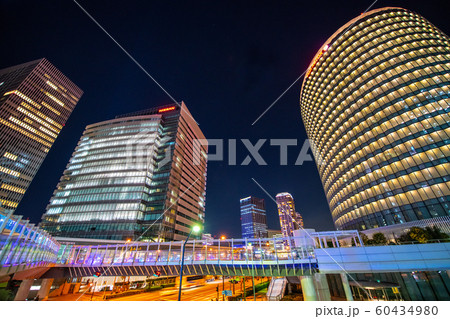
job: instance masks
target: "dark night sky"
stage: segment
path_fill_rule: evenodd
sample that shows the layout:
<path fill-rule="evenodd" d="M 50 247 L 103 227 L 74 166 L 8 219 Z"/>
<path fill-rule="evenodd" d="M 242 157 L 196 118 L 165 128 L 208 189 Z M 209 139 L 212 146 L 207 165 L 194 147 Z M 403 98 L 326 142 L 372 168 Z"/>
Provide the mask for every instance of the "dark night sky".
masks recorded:
<path fill-rule="evenodd" d="M 365 10 L 372 1 L 192 1 L 92 1 L 80 0 L 80 4 L 110 32 L 162 85 L 176 100 L 184 100 L 207 138 L 239 139 L 246 138 L 254 143 L 260 138 L 282 138 L 297 139 L 302 143 L 306 136 L 298 104 L 301 80 L 256 124 L 251 125 L 262 112 L 305 70 L 316 51 L 338 28 Z M 2 46 L 0 54 L 0 68 L 46 57 L 85 92 L 44 162 L 16 212 L 38 222 L 86 125 L 111 118 L 117 115 L 173 102 L 70 0 L 42 1 L 0 0 L 0 31 Z M 308 162 L 301 166 L 293 166 L 301 147 L 290 147 L 288 166 L 279 166 L 279 149 L 266 142 L 261 152 L 267 162 L 268 166 L 257 166 L 253 160 L 248 166 L 230 166 L 225 162 L 208 162 L 206 221 L 205 231 L 240 238 L 239 199 L 249 195 L 261 197 L 266 200 L 269 227 L 279 229 L 276 206 L 250 178 L 254 178 L 272 195 L 286 190 L 294 196 L 297 209 L 304 217 L 305 226 L 322 230 L 334 229 L 329 210 L 315 164 Z M 446 1 L 380 1 L 372 7 L 399 6 L 418 12 L 446 33 L 450 33 Z M 247 155 L 241 144 L 238 148 L 238 163 L 242 161 Z"/>

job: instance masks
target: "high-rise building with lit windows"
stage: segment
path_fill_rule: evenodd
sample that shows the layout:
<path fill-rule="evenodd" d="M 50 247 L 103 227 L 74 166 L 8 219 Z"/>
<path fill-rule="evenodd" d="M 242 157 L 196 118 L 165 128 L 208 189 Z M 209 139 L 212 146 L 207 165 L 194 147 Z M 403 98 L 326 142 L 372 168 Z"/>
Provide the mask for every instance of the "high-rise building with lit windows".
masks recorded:
<path fill-rule="evenodd" d="M 183 102 L 179 105 L 173 104 L 119 116 L 114 119 L 87 126 L 65 170 L 43 217 L 41 227 L 54 236 L 122 240 L 141 240 L 168 241 L 185 239 L 194 225 L 203 225 L 205 204 L 207 152 L 207 142 L 199 127 Z M 201 234 L 191 235 L 200 239 Z"/>
<path fill-rule="evenodd" d="M 16 209 L 43 161 L 82 95 L 82 91 L 45 58 L 0 70 L 0 209 L 11 212 Z"/>
<path fill-rule="evenodd" d="M 241 225 L 242 233 L 242 238 L 267 238 L 267 226 L 265 204 L 264 199 L 260 199 L 253 196 L 249 196 L 240 200 Z"/>
<path fill-rule="evenodd" d="M 283 237 L 293 237 L 294 230 L 298 229 L 303 228 L 303 221 L 302 217 L 300 213 L 296 212 L 294 200 L 291 194 L 286 192 L 276 194 L 276 201 L 279 215 L 281 230 Z"/>
<path fill-rule="evenodd" d="M 421 16 L 406 9 L 389 7 L 370 11 L 355 18 L 343 26 L 326 41 L 314 57 L 305 75 L 300 96 L 301 115 L 309 138 L 314 142 L 314 150 L 319 172 L 335 225 L 339 229 L 357 229 L 361 230 L 434 218 L 442 222 L 449 222 L 450 208 L 450 163 L 450 123 L 449 109 L 450 97 L 450 54 L 449 37 Z"/>

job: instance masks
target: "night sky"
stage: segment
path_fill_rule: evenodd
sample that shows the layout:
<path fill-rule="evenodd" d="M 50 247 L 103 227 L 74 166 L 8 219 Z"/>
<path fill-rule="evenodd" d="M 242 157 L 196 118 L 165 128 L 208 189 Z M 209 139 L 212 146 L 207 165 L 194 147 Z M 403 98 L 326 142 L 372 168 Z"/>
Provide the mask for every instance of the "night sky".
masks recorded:
<path fill-rule="evenodd" d="M 255 120 L 305 69 L 323 42 L 341 26 L 367 9 L 372 1 L 163 1 L 93 1 L 79 0 L 80 4 L 154 77 L 176 99 L 185 102 L 208 139 L 249 139 L 254 145 L 259 138 L 271 139 L 280 138 L 298 139 L 300 146 L 289 148 L 288 166 L 279 166 L 279 148 L 265 143 L 260 152 L 268 165 L 259 167 L 254 160 L 247 166 L 231 166 L 226 162 L 208 162 L 205 233 L 241 237 L 239 199 L 250 195 L 265 198 L 269 228 L 280 229 L 275 203 L 250 179 L 254 177 L 273 197 L 279 192 L 290 192 L 294 197 L 297 210 L 303 215 L 305 227 L 326 230 L 335 229 L 315 164 L 307 161 L 302 167 L 294 165 L 306 135 L 300 116 L 299 99 L 301 80 L 292 87 L 265 116 L 252 127 Z M 82 89 L 84 94 L 52 148 L 16 211 L 36 223 L 40 220 L 67 163 L 86 125 L 113 118 L 117 115 L 171 103 L 171 99 L 126 56 L 117 45 L 70 0 L 40 1 L 0 0 L 0 33 L 1 37 L 0 68 L 6 67 L 45 57 Z M 372 7 L 399 6 L 418 12 L 449 35 L 450 31 L 446 1 L 380 1 Z M 238 143 L 237 162 L 241 163 L 247 155 L 242 143 Z"/>

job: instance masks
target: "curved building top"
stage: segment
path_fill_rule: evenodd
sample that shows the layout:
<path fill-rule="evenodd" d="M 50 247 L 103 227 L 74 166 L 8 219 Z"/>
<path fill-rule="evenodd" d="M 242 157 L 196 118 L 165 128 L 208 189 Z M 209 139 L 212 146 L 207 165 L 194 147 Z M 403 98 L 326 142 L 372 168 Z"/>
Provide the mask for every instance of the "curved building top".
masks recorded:
<path fill-rule="evenodd" d="M 340 28 L 324 42 L 324 43 L 319 49 L 313 58 L 308 66 L 306 74 L 309 75 L 311 70 L 318 61 L 318 59 L 322 56 L 324 52 L 328 51 L 332 43 L 337 38 L 344 32 L 351 28 L 357 22 L 366 18 L 376 13 L 384 11 L 393 10 L 400 10 L 407 11 L 409 10 L 399 7 L 384 7 L 382 8 L 374 9 L 358 16 L 349 21 Z M 308 76 L 305 75 L 303 80 L 302 85 L 301 91 Z"/>
<path fill-rule="evenodd" d="M 388 7 L 370 11 L 352 19 L 331 36 L 322 46 L 310 64 L 304 79 L 300 97 L 301 114 L 309 140 L 313 140 L 313 152 L 335 225 L 339 229 L 367 229 L 431 218 L 450 217 L 450 149 L 447 144 L 450 139 L 450 38 L 420 15 L 402 8 Z"/>

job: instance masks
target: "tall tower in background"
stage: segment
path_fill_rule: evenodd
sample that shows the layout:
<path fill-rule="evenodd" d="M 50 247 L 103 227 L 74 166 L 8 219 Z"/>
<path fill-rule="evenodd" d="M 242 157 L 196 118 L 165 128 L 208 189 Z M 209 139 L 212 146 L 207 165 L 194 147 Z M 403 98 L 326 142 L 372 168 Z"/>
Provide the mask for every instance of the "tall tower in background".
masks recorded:
<path fill-rule="evenodd" d="M 276 195 L 276 199 L 280 221 L 281 230 L 284 237 L 293 237 L 293 231 L 300 228 L 303 228 L 303 220 L 301 216 L 295 209 L 294 199 L 290 193 L 283 192 Z"/>
<path fill-rule="evenodd" d="M 260 199 L 252 196 L 241 199 L 240 200 L 241 226 L 242 228 L 242 238 L 267 238 L 267 226 L 265 204 L 264 199 Z"/>
<path fill-rule="evenodd" d="M 0 196 L 1 210 L 14 211 L 17 207 L 58 135 L 81 97 L 83 92 L 46 59 L 42 59 L 0 70 Z"/>
<path fill-rule="evenodd" d="M 130 239 L 171 241 L 185 239 L 194 224 L 203 225 L 205 205 L 207 152 L 207 144 L 196 144 L 195 139 L 206 139 L 184 103 L 180 106 L 176 104 L 157 107 L 142 111 L 119 116 L 114 119 L 87 126 L 43 216 L 42 227 L 54 236 L 123 240 Z"/>
<path fill-rule="evenodd" d="M 448 143 L 450 139 L 449 117 L 450 89 L 450 38 L 421 16 L 406 9 L 389 7 L 370 11 L 355 18 L 343 26 L 324 43 L 312 61 L 305 76 L 300 96 L 301 115 L 308 135 L 315 145 L 314 155 L 336 229 L 355 229 L 362 230 L 398 224 L 413 222 L 415 226 L 429 226 L 434 220 L 437 225 L 450 224 L 450 149 Z"/>

